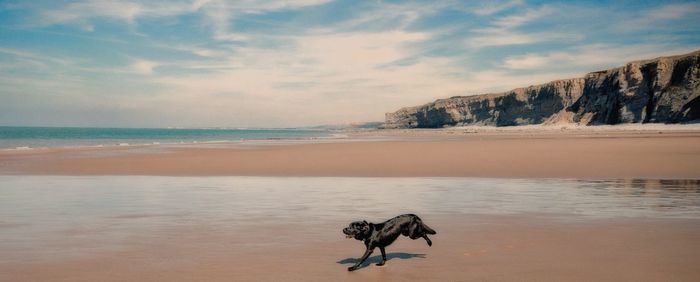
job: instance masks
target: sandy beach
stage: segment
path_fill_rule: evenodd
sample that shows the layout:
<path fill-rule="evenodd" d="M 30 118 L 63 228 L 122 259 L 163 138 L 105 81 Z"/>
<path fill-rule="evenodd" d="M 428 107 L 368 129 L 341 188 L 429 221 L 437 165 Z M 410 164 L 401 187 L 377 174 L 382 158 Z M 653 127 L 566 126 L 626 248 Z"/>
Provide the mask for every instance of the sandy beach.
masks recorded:
<path fill-rule="evenodd" d="M 247 281 L 365 281 L 370 280 L 505 281 L 697 281 L 700 272 L 694 263 L 700 260 L 698 182 L 700 175 L 700 131 L 694 130 L 478 130 L 465 128 L 444 130 L 394 130 L 353 132 L 345 139 L 319 141 L 167 146 L 122 146 L 95 148 L 9 150 L 0 152 L 0 184 L 5 185 L 4 213 L 16 215 L 0 218 L 0 251 L 6 254 L 0 262 L 0 281 Z M 418 213 L 438 232 L 431 248 L 422 241 L 401 238 L 388 249 L 389 262 L 383 267 L 376 266 L 378 251 L 358 272 L 345 271 L 364 252 L 361 242 L 345 239 L 340 231 L 349 221 L 360 218 L 378 222 L 400 212 Z M 465 182 L 447 190 L 444 176 Z M 313 190 L 305 181 L 318 182 Z M 596 179 L 618 179 L 608 183 Z M 52 189 L 49 197 L 44 197 L 46 189 Z M 47 214 L 62 215 L 52 220 Z"/>
<path fill-rule="evenodd" d="M 259 145 L 180 146 L 176 147 L 148 146 L 70 149 L 20 150 L 0 152 L 0 174 L 64 175 L 128 175 L 211 176 L 236 175 L 260 176 L 455 176 L 490 177 L 600 178 L 700 178 L 700 130 L 695 126 L 671 130 L 649 130 L 583 129 L 562 131 L 557 128 L 496 130 L 453 129 L 443 130 L 386 130 L 352 133 L 351 137 L 330 142 L 308 142 L 300 144 L 275 143 Z"/>

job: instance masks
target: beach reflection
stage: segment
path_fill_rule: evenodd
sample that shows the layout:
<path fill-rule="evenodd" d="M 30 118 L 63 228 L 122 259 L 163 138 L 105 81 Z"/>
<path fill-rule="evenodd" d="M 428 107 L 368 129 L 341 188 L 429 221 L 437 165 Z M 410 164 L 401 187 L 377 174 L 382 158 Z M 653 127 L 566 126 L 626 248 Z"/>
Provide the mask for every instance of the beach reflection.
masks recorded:
<path fill-rule="evenodd" d="M 449 214 L 499 214 L 546 213 L 581 216 L 620 217 L 700 218 L 700 180 L 648 180 L 642 179 L 620 180 L 514 179 L 466 178 L 419 178 L 251 177 L 150 177 L 108 176 L 100 177 L 0 176 L 0 225 L 35 224 L 39 222 L 60 222 L 77 220 L 100 219 L 187 218 L 200 221 L 238 221 L 239 223 L 299 219 L 332 220 L 349 217 L 388 216 L 402 212 Z"/>
<path fill-rule="evenodd" d="M 548 215 L 572 219 L 633 217 L 656 218 L 700 218 L 700 180 L 641 180 L 490 179 L 484 178 L 340 178 L 306 177 L 294 178 L 272 177 L 142 177 L 120 176 L 84 177 L 52 176 L 0 176 L 0 252 L 31 257 L 46 256 L 46 250 L 59 249 L 62 256 L 70 255 L 66 250 L 77 253 L 114 247 L 135 234 L 150 234 L 157 231 L 167 232 L 178 228 L 204 226 L 224 232 L 234 231 L 242 226 L 273 224 L 305 224 L 346 222 L 356 219 L 382 220 L 402 213 L 415 213 L 421 215 L 525 215 L 529 214 Z"/>

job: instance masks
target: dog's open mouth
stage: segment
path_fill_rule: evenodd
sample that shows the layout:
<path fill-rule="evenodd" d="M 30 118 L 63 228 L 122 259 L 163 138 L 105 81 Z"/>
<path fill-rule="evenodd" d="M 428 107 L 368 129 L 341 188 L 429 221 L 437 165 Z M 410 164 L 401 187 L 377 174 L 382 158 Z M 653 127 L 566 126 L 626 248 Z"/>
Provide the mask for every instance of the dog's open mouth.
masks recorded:
<path fill-rule="evenodd" d="M 354 236 L 355 235 L 346 234 L 346 238 L 353 238 Z"/>

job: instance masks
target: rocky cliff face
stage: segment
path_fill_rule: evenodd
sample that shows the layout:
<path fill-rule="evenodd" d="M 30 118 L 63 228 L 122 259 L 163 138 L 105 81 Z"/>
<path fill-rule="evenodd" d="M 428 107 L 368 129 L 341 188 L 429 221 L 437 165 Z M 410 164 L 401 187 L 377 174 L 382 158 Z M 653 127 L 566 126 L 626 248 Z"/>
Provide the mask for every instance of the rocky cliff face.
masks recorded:
<path fill-rule="evenodd" d="M 689 54 L 628 63 L 623 67 L 591 73 L 582 78 L 560 80 L 525 88 L 519 88 L 503 93 L 447 98 L 420 106 L 401 109 L 393 113 L 386 113 L 385 128 L 431 128 L 464 125 L 486 125 L 501 126 L 534 124 L 573 123 L 586 125 L 653 122 L 676 123 L 700 120 L 700 50 Z"/>

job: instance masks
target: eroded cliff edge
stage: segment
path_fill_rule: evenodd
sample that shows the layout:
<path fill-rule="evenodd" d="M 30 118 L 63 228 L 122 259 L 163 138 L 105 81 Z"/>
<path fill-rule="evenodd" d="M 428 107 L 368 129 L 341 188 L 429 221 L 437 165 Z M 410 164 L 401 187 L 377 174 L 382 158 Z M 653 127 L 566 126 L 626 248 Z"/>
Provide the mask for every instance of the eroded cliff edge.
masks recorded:
<path fill-rule="evenodd" d="M 440 100 L 420 106 L 403 108 L 395 112 L 386 114 L 385 128 L 430 128 L 465 125 L 482 125 L 505 126 L 515 125 L 569 123 L 587 125 L 654 122 L 663 123 L 680 123 L 700 120 L 700 50 L 688 54 L 631 62 L 622 67 L 590 73 L 581 78 L 559 80 L 539 85 L 516 89 L 501 93 L 454 97 Z"/>

